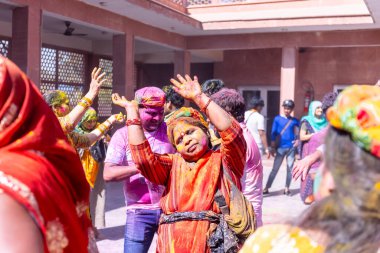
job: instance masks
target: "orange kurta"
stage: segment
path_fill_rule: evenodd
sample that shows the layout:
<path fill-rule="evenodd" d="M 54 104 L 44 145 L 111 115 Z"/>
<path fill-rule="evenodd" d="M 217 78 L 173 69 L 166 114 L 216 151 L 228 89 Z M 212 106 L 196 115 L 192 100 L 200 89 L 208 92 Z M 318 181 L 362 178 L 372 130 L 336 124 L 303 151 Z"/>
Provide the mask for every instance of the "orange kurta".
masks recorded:
<path fill-rule="evenodd" d="M 196 211 L 204 211 L 211 210 L 219 214 L 220 212 L 214 200 L 214 196 L 218 186 L 229 203 L 228 193 L 230 188 L 228 182 L 221 173 L 221 162 L 232 178 L 237 186 L 240 188 L 240 179 L 243 173 L 245 162 L 246 145 L 241 128 L 234 119 L 230 128 L 220 133 L 222 139 L 222 143 L 220 151 L 210 151 L 197 161 L 194 167 L 190 168 L 182 157 L 177 153 L 173 155 L 163 155 L 153 154 L 147 141 L 139 145 L 131 145 L 132 158 L 135 162 L 137 167 L 145 177 L 154 183 L 161 184 L 166 186 L 166 190 L 160 202 L 161 208 L 165 214 L 170 214 L 175 212 Z M 210 221 L 180 221 L 173 223 L 160 225 L 158 233 L 158 239 L 157 252 L 209 252 L 207 245 L 207 235 L 210 225 Z"/>

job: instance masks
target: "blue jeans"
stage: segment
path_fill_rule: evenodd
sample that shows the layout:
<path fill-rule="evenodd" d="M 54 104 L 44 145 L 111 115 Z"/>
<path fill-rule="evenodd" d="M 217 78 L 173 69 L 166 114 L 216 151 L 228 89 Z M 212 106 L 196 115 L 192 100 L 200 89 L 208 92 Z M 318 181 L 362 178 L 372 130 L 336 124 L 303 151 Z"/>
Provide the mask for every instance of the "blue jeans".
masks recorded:
<path fill-rule="evenodd" d="M 148 252 L 150 246 L 154 236 L 155 232 L 157 232 L 159 223 L 159 219 L 161 214 L 161 210 L 130 209 L 132 210 L 127 210 L 127 216 L 125 229 L 124 242 L 124 253 L 144 253 Z"/>
<path fill-rule="evenodd" d="M 286 157 L 287 168 L 286 185 L 289 188 L 291 181 L 292 176 L 291 174 L 295 159 L 295 148 L 278 148 L 276 151 L 276 155 L 274 161 L 272 170 L 268 178 L 267 183 L 265 188 L 268 189 L 271 187 L 274 180 L 282 163 L 284 158 Z"/>

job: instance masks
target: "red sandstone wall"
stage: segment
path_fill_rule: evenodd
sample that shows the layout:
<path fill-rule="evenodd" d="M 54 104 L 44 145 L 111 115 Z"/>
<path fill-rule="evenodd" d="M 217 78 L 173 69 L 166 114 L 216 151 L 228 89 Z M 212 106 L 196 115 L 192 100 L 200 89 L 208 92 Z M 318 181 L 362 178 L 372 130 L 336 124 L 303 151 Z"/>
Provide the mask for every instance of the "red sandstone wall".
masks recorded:
<path fill-rule="evenodd" d="M 191 66 L 191 75 L 197 75 L 200 84 L 202 84 L 206 80 L 214 78 L 214 63 L 192 63 Z"/>
<path fill-rule="evenodd" d="M 280 85 L 281 59 L 281 49 L 264 49 L 262 50 L 232 50 L 224 52 L 224 58 L 223 62 L 215 63 L 214 73 L 216 78 L 220 78 L 223 79 L 227 86 L 231 88 L 235 88 L 239 86 L 250 85 L 264 86 L 266 85 L 271 86 Z"/>
<path fill-rule="evenodd" d="M 140 88 L 146 86 L 156 86 L 161 88 L 162 86 L 170 84 L 170 78 L 174 77 L 173 76 L 173 71 L 174 65 L 172 64 L 141 64 L 140 67 L 140 71 L 141 71 L 140 75 L 141 79 L 137 85 Z"/>
<path fill-rule="evenodd" d="M 299 67 L 298 78 L 299 84 L 303 80 L 308 80 L 313 84 L 315 91 L 315 99 L 321 99 L 325 93 L 333 90 L 333 85 L 338 84 L 374 84 L 380 77 L 380 47 L 361 47 L 347 48 L 307 48 L 305 52 L 299 55 Z M 296 97 L 303 97 L 303 91 L 301 88 L 296 91 Z M 300 114 L 299 107 L 296 114 Z"/>
<path fill-rule="evenodd" d="M 315 91 L 315 99 L 321 99 L 326 92 L 333 91 L 333 84 L 351 84 L 356 83 L 363 84 L 367 83 L 372 84 L 376 82 L 380 77 L 380 47 L 347 47 L 343 48 L 306 48 L 303 53 L 299 53 L 298 72 L 295 96 L 296 107 L 295 110 L 295 115 L 299 117 L 303 115 L 304 91 L 301 85 L 303 81 L 308 81 L 313 84 Z M 238 86 L 251 85 L 263 86 L 268 85 L 280 85 L 281 65 L 281 49 L 264 49 L 262 50 L 235 50 L 225 51 L 224 56 L 224 61 L 219 63 L 215 63 L 214 69 L 215 77 L 223 79 L 228 86 L 235 88 Z"/>
<path fill-rule="evenodd" d="M 139 79 L 138 87 L 144 87 L 142 86 L 152 85 L 160 87 L 170 84 L 170 78 L 173 78 L 173 74 L 174 68 L 173 64 L 140 64 L 140 70 L 141 82 Z M 197 75 L 200 83 L 204 82 L 205 80 L 213 78 L 213 63 L 191 63 L 191 76 Z"/>

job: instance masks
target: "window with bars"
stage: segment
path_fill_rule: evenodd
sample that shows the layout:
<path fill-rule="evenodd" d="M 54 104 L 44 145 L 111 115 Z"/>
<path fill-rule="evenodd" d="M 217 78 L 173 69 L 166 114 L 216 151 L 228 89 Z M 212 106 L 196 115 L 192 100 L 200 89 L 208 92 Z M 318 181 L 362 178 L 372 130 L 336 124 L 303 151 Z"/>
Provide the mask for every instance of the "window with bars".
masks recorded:
<path fill-rule="evenodd" d="M 70 99 L 70 105 L 75 106 L 82 97 L 85 90 L 85 61 L 86 57 L 85 54 L 65 50 L 46 47 L 41 48 L 41 93 L 56 89 L 64 91 Z"/>
<path fill-rule="evenodd" d="M 10 56 L 9 55 L 9 49 L 10 41 L 5 39 L 0 39 L 0 54 L 6 57 Z"/>
<path fill-rule="evenodd" d="M 253 0 L 188 0 L 186 1 L 187 5 L 188 6 L 195 5 L 199 5 L 222 4 L 231 4 L 243 2 L 249 2 Z M 173 0 L 175 2 L 179 0 Z"/>
<path fill-rule="evenodd" d="M 106 81 L 103 83 L 98 96 L 98 116 L 101 117 L 107 117 L 111 115 L 112 113 L 112 101 L 111 97 L 112 93 L 113 73 L 113 61 L 109 59 L 100 58 L 99 61 L 99 66 L 102 70 L 102 71 L 106 73 Z"/>

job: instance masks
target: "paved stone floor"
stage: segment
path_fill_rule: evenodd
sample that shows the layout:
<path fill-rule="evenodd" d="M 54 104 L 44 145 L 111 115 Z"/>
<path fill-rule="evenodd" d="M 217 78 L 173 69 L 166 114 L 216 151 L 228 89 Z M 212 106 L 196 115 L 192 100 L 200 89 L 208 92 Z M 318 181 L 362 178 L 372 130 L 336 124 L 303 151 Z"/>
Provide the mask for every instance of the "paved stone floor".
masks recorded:
<path fill-rule="evenodd" d="M 121 182 L 115 182 L 107 184 L 106 216 L 106 228 L 99 230 L 100 236 L 97 243 L 100 253 L 118 253 L 123 252 L 123 241 L 125 218 L 126 220 L 124 199 Z M 286 170 L 283 164 L 274 182 L 269 195 L 264 196 L 263 211 L 263 218 L 264 224 L 277 223 L 297 217 L 301 212 L 307 208 L 301 201 L 299 195 L 299 181 L 293 182 L 290 189 L 292 193 L 291 196 L 287 196 L 283 195 L 283 189 L 285 184 Z M 263 161 L 264 167 L 264 185 L 271 170 L 273 162 L 273 159 Z M 155 241 L 148 252 L 155 252 Z"/>

